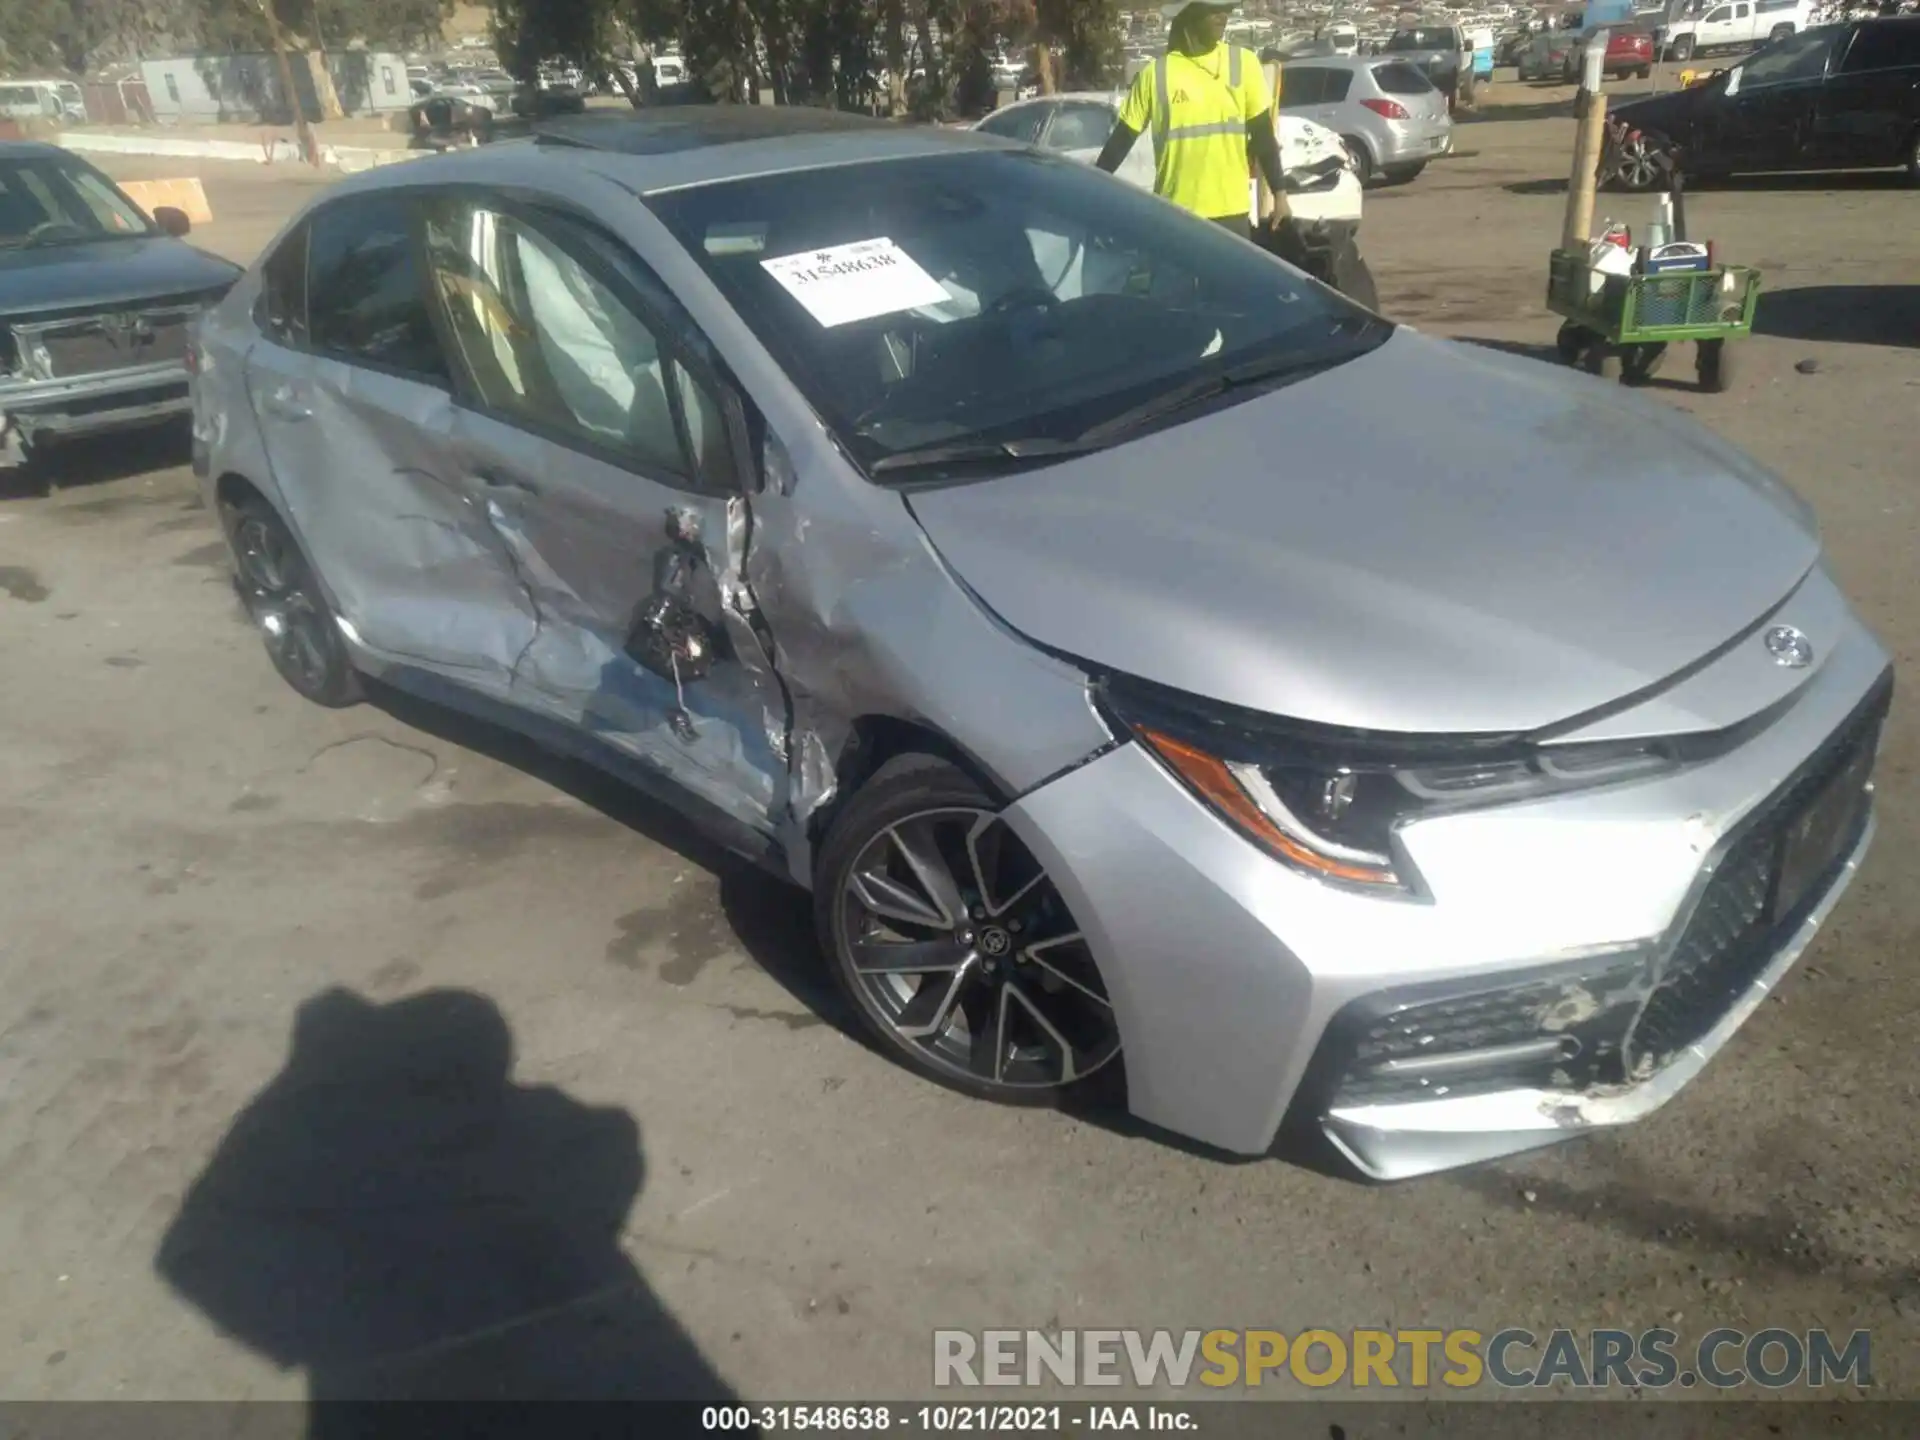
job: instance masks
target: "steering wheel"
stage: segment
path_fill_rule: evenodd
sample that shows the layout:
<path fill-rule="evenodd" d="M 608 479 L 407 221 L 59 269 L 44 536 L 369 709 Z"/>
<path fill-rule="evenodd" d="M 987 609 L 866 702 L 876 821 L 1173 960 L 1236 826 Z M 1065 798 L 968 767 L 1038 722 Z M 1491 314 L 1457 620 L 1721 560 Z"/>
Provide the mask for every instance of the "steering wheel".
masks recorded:
<path fill-rule="evenodd" d="M 26 244 L 33 245 L 49 233 L 70 232 L 82 236 L 86 233 L 82 227 L 70 221 L 59 219 L 51 219 L 32 226 L 28 231 L 25 237 Z"/>
<path fill-rule="evenodd" d="M 1035 284 L 1024 284 L 1016 287 L 997 297 L 986 306 L 982 313 L 986 315 L 1001 316 L 1025 309 L 1043 309 L 1050 310 L 1058 307 L 1062 303 L 1053 292 Z"/>

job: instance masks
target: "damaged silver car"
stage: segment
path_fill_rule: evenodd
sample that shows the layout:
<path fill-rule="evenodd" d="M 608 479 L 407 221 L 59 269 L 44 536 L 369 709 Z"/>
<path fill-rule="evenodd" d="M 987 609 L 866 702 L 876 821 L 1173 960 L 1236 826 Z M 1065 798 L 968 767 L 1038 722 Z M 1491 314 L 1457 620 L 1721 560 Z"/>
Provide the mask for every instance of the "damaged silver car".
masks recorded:
<path fill-rule="evenodd" d="M 1555 368 L 1395 328 L 1235 237 L 1089 168 L 980 135 L 767 107 L 580 118 L 528 140 L 381 169 L 332 188 L 282 233 L 199 334 L 197 459 L 230 539 L 242 591 L 282 675 L 316 702 L 349 703 L 366 675 L 510 723 L 684 809 L 732 847 L 811 891 L 830 968 L 884 1051 L 923 1075 L 995 1100 L 1046 1100 L 1111 1086 L 1142 1120 L 1233 1152 L 1263 1153 L 1294 1133 L 1326 1138 L 1365 1175 L 1396 1178 L 1502 1154 L 1647 1114 L 1692 1077 L 1782 978 L 1856 871 L 1872 831 L 1871 772 L 1891 688 L 1890 659 L 1834 586 L 1808 509 L 1768 472 L 1673 411 Z"/>

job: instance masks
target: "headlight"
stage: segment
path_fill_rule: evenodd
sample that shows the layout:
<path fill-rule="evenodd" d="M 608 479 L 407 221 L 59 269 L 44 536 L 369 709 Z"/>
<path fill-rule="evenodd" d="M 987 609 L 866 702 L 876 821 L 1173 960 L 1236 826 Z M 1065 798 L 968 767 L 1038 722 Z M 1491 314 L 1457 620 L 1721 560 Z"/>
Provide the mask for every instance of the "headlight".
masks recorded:
<path fill-rule="evenodd" d="M 1412 890 L 1405 857 L 1395 839 L 1400 827 L 1418 818 L 1647 776 L 1674 768 L 1682 757 L 1664 741 L 1548 747 L 1522 735 L 1406 736 L 1305 726 L 1115 676 L 1101 683 L 1106 711 L 1195 794 L 1250 839 L 1297 870 L 1328 882 L 1377 892 Z"/>

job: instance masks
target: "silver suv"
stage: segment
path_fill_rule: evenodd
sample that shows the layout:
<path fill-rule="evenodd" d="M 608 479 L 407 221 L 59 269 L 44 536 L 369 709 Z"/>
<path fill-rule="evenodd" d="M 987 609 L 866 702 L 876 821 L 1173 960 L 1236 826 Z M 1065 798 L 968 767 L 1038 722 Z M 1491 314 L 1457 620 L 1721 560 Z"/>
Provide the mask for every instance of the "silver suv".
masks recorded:
<path fill-rule="evenodd" d="M 378 169 L 321 193 L 203 324 L 195 400 L 206 492 L 223 520 L 245 601 L 282 675 L 316 702 L 349 704 L 369 677 L 515 725 L 681 809 L 719 840 L 812 893 L 821 951 L 883 1053 L 966 1094 L 1027 1103 L 1087 1092 L 1214 1147 L 1259 1154 L 1289 1125 L 1324 1134 L 1370 1176 L 1408 1176 L 1632 1120 L 1671 1098 L 1776 986 L 1853 877 L 1873 825 L 1869 781 L 1890 687 L 1889 660 L 1828 575 L 1810 514 L 1777 478 L 1682 415 L 1577 374 L 1392 327 L 1230 233 L 1082 164 L 977 134 L 747 106 L 570 120 L 549 136 Z"/>

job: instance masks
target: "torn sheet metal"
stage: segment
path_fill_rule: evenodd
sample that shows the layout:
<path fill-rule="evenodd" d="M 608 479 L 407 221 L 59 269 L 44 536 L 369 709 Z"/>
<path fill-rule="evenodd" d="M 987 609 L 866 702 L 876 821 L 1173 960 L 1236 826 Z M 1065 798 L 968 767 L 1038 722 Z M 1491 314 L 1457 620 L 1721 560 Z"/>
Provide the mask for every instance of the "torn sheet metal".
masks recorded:
<path fill-rule="evenodd" d="M 507 691 L 516 660 L 535 634 L 535 608 L 491 525 L 449 472 L 447 449 L 453 402 L 441 389 L 264 345 L 249 356 L 249 391 L 283 503 L 310 553 L 323 557 L 326 579 L 339 612 L 369 648 L 383 654 L 461 671 L 470 683 L 500 695 Z"/>
<path fill-rule="evenodd" d="M 794 709 L 789 761 L 792 790 L 782 836 L 796 880 L 811 880 L 808 821 L 836 792 L 839 766 L 855 720 L 884 715 L 921 724 L 946 737 L 964 737 L 974 756 L 1010 793 L 1018 793 L 1080 762 L 1112 738 L 1093 709 L 1084 674 L 1034 648 L 1001 625 L 952 577 L 891 490 L 809 482 L 804 467 L 771 435 L 766 444 L 765 487 L 752 501 L 754 531 L 743 574 L 777 644 L 779 667 Z M 972 678 L 990 674 L 1005 678 L 983 687 Z M 822 436 L 824 464 L 836 463 Z"/>
<path fill-rule="evenodd" d="M 740 581 L 740 561 L 750 528 L 745 502 L 674 488 L 582 452 L 569 452 L 564 467 L 552 465 L 552 445 L 529 433 L 463 410 L 455 415 L 452 447 L 460 472 L 512 482 L 484 488 L 481 505 L 539 621 L 514 666 L 513 699 L 656 768 L 745 827 L 769 836 L 786 798 L 784 699 L 751 623 L 753 610 Z M 781 717 L 777 731 L 770 731 L 768 715 Z"/>

